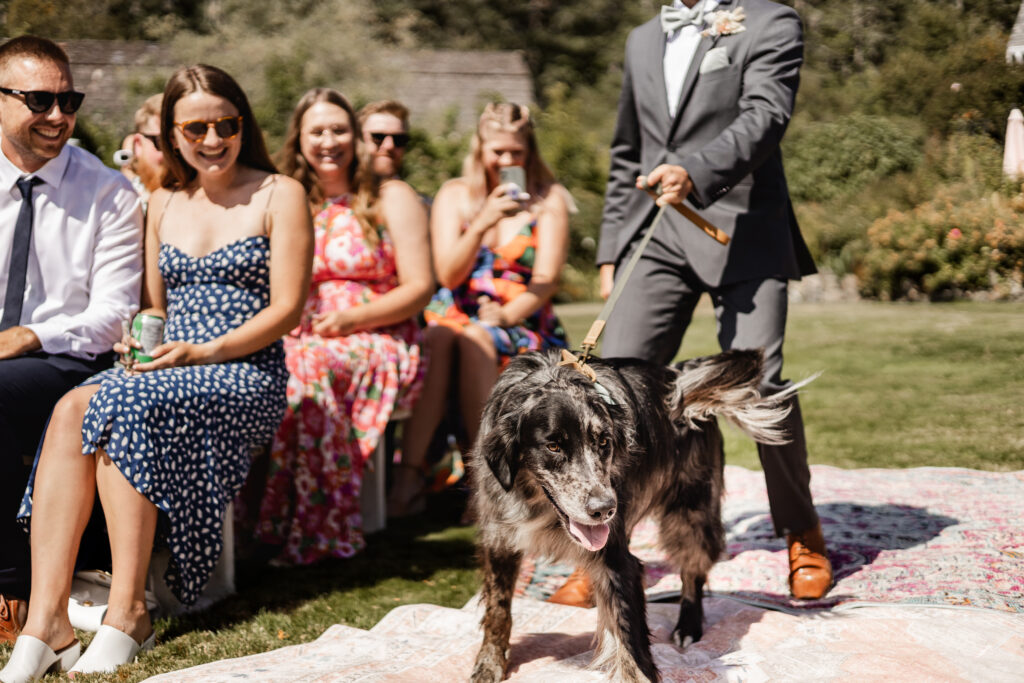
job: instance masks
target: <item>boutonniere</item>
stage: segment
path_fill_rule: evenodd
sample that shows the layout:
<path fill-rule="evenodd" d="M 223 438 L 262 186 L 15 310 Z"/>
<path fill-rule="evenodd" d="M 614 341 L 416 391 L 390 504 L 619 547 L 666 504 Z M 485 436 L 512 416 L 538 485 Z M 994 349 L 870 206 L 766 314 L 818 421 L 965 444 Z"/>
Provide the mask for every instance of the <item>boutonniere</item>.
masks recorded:
<path fill-rule="evenodd" d="M 707 37 L 716 37 L 726 35 L 730 35 L 745 31 L 745 27 L 741 23 L 746 17 L 743 7 L 739 7 L 734 10 L 721 10 L 709 13 L 705 18 L 710 27 L 701 32 L 701 35 Z"/>

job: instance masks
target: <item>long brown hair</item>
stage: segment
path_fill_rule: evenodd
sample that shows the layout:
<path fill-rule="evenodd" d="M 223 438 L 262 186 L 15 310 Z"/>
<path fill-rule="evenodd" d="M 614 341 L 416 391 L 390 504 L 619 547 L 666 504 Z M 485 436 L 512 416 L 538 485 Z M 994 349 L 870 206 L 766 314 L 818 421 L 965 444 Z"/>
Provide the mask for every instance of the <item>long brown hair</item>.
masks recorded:
<path fill-rule="evenodd" d="M 277 169 L 270 158 L 261 132 L 244 91 L 230 75 L 215 66 L 197 64 L 179 68 L 169 79 L 164 90 L 160 116 L 160 148 L 164 155 L 165 170 L 162 184 L 164 188 L 180 189 L 189 186 L 197 176 L 196 170 L 187 164 L 172 143 L 172 134 L 174 126 L 174 107 L 178 100 L 195 92 L 204 92 L 223 98 L 231 103 L 242 117 L 241 148 L 237 162 L 246 166 L 271 173 L 277 173 Z"/>
<path fill-rule="evenodd" d="M 352 132 L 353 156 L 347 172 L 350 192 L 353 196 L 352 211 L 362 228 L 365 239 L 371 244 L 376 244 L 379 238 L 377 227 L 378 214 L 376 206 L 380 192 L 381 178 L 372 172 L 368 150 L 363 143 L 360 125 L 355 111 L 346 97 L 335 89 L 318 87 L 308 91 L 300 98 L 290 117 L 284 141 L 276 156 L 282 172 L 298 180 L 306 190 L 312 211 L 318 211 L 326 198 L 316 173 L 301 152 L 301 139 L 302 118 L 313 105 L 323 102 L 339 106 L 348 115 Z"/>
<path fill-rule="evenodd" d="M 469 152 L 463 161 L 462 174 L 470 189 L 470 199 L 474 213 L 481 208 L 488 194 L 487 177 L 482 158 L 484 139 L 492 132 L 501 131 L 521 136 L 527 145 L 527 156 L 525 168 L 527 183 L 526 190 L 536 202 L 545 197 L 556 181 L 553 173 L 541 156 L 529 110 L 526 106 L 513 103 L 488 103 L 481 114 L 477 128 L 472 138 Z"/>

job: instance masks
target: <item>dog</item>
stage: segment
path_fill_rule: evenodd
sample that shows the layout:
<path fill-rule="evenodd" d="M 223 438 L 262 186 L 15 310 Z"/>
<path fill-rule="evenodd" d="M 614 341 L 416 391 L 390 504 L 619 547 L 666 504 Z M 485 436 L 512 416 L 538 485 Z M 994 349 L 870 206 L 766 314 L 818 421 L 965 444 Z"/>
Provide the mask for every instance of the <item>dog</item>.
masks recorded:
<path fill-rule="evenodd" d="M 599 619 L 595 664 L 617 681 L 658 680 L 651 652 L 641 562 L 628 551 L 632 528 L 648 514 L 658 522 L 660 545 L 679 569 L 682 581 L 679 618 L 672 639 L 682 648 L 702 638 L 703 590 L 708 571 L 725 548 L 721 517 L 724 453 L 716 415 L 729 419 L 757 441 L 773 444 L 786 443 L 780 424 L 790 409 L 785 402 L 803 383 L 766 398 L 757 392 L 763 370 L 760 350 L 732 350 L 667 367 L 636 359 L 592 359 L 584 365 L 567 352 L 532 352 L 515 357 L 502 373 L 487 401 L 469 467 L 482 570 L 483 640 L 470 680 L 478 683 L 502 680 L 507 673 L 512 595 L 524 553 L 544 556 L 585 569 L 592 580 Z"/>

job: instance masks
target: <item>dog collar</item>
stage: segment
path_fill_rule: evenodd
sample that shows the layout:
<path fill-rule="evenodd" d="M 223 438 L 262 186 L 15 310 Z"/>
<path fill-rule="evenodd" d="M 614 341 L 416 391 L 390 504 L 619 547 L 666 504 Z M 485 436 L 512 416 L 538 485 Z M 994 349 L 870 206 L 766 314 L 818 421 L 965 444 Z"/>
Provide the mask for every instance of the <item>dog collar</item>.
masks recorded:
<path fill-rule="evenodd" d="M 602 384 L 597 381 L 596 373 L 585 361 L 578 358 L 566 349 L 562 349 L 561 354 L 562 359 L 557 366 L 570 366 L 585 376 L 593 383 L 598 394 L 605 403 L 609 405 L 617 405 L 610 393 Z"/>

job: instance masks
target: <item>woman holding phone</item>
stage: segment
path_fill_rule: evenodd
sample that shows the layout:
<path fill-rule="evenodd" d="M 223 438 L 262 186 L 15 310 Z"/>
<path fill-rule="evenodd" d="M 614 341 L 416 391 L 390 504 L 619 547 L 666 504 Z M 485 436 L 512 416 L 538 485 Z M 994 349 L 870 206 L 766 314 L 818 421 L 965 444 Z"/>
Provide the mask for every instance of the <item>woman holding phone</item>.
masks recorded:
<path fill-rule="evenodd" d="M 399 516 L 414 513 L 421 507 L 424 483 L 423 466 L 430 438 L 442 418 L 452 376 L 457 374 L 457 390 L 468 439 L 474 441 L 484 405 L 499 372 L 512 356 L 528 351 L 568 345 L 563 328 L 550 306 L 568 253 L 568 218 L 573 202 L 540 156 L 528 108 L 511 103 L 489 104 L 483 111 L 460 177 L 450 180 L 439 190 L 432 208 L 431 233 L 435 271 L 441 287 L 425 311 L 430 362 L 421 396 L 405 428 L 403 461 L 396 469 L 389 504 L 389 514 Z"/>

